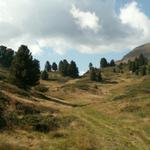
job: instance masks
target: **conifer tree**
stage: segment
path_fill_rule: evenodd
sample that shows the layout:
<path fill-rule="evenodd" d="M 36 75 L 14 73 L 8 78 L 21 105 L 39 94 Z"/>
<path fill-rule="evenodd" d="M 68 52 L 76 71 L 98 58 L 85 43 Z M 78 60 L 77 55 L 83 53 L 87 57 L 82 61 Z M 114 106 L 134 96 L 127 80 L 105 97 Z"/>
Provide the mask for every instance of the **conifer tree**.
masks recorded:
<path fill-rule="evenodd" d="M 89 70 L 91 70 L 93 66 L 93 65 L 90 61 L 89 66 Z"/>
<path fill-rule="evenodd" d="M 101 69 L 100 71 L 100 68 L 97 72 L 97 81 L 100 82 L 102 81 Z"/>
<path fill-rule="evenodd" d="M 90 71 L 90 80 L 92 81 L 96 81 L 96 72 L 94 67 L 92 67 Z"/>
<path fill-rule="evenodd" d="M 129 59 L 128 64 L 129 71 L 132 71 L 132 61 L 130 60 Z"/>
<path fill-rule="evenodd" d="M 150 65 L 148 65 L 147 70 L 147 71 L 150 76 Z"/>
<path fill-rule="evenodd" d="M 71 61 L 70 65 L 68 67 L 68 75 L 73 78 L 77 78 L 79 75 L 78 69 L 75 62 L 73 61 Z"/>
<path fill-rule="evenodd" d="M 58 68 L 56 63 L 54 62 L 52 65 L 52 69 L 55 71 L 57 71 Z"/>
<path fill-rule="evenodd" d="M 41 74 L 41 79 L 44 80 L 48 80 L 48 74 L 46 70 L 44 70 Z"/>
<path fill-rule="evenodd" d="M 10 78 L 11 82 L 21 88 L 25 88 L 25 89 L 38 84 L 39 82 L 40 74 L 40 70 L 39 61 L 35 59 L 33 59 L 32 54 L 31 55 L 30 51 L 27 46 L 21 45 L 16 53 L 16 54 L 12 62 L 12 64 L 10 70 Z"/>
<path fill-rule="evenodd" d="M 112 59 L 110 62 L 110 66 L 113 66 L 111 67 L 115 66 L 115 61 Z"/>
<path fill-rule="evenodd" d="M 140 74 L 143 76 L 145 76 L 147 72 L 146 73 L 147 70 L 145 69 L 147 69 L 145 65 L 143 66 L 142 66 L 140 70 Z"/>
<path fill-rule="evenodd" d="M 96 68 L 92 67 L 90 71 L 90 80 L 93 81 L 101 82 L 102 80 L 101 70 Z"/>
<path fill-rule="evenodd" d="M 147 65 L 148 62 L 146 57 L 142 54 L 140 54 L 139 59 L 138 57 L 139 63 L 140 66 Z"/>
<path fill-rule="evenodd" d="M 8 49 L 8 48 L 4 46 L 0 46 L 0 64 L 4 67 L 10 67 L 11 64 L 14 57 L 14 51 L 12 49 Z"/>
<path fill-rule="evenodd" d="M 45 68 L 46 71 L 49 72 L 51 71 L 51 65 L 49 61 L 46 61 Z"/>
<path fill-rule="evenodd" d="M 101 69 L 102 68 L 104 68 L 109 66 L 108 62 L 107 62 L 106 58 L 102 58 L 100 62 Z"/>

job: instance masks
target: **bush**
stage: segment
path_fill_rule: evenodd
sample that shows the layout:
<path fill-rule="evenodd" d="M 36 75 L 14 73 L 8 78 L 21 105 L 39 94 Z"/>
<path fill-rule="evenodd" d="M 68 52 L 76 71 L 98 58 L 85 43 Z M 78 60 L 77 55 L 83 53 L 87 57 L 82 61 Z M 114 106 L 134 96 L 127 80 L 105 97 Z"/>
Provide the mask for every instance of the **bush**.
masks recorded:
<path fill-rule="evenodd" d="M 5 76 L 0 74 L 0 80 L 5 80 L 7 78 Z"/>
<path fill-rule="evenodd" d="M 41 123 L 37 123 L 39 124 L 36 124 L 33 126 L 33 130 L 40 132 L 44 132 L 45 133 L 49 132 L 50 128 L 49 130 L 49 125 L 47 124 Z"/>
<path fill-rule="evenodd" d="M 25 114 L 34 114 L 39 113 L 41 112 L 33 107 L 35 106 L 24 105 L 26 104 L 17 103 L 16 105 L 16 109 L 19 110 Z"/>
<path fill-rule="evenodd" d="M 44 117 L 40 116 L 42 117 L 39 121 L 34 123 L 33 126 L 33 130 L 40 132 L 42 132 L 46 133 L 50 131 L 51 129 L 51 131 L 57 129 L 59 126 L 59 118 L 56 118 L 52 116 L 45 116 L 47 117 L 42 116 Z"/>
<path fill-rule="evenodd" d="M 2 116 L 0 116 L 0 129 L 2 129 L 6 127 L 7 125 L 5 118 Z"/>

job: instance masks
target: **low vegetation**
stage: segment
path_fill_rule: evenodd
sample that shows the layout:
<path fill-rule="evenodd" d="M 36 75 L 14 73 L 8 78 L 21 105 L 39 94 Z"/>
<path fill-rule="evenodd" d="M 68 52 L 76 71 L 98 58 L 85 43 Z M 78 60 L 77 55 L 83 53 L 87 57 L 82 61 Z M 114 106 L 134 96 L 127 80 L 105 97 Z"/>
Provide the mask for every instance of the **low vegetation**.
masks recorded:
<path fill-rule="evenodd" d="M 91 62 L 89 65 L 89 69 L 83 76 L 79 77 L 77 64 L 72 60 L 69 64 L 66 59 L 62 61 L 57 65 L 55 62 L 51 65 L 49 61 L 47 61 L 43 72 L 39 73 L 39 65 L 37 60 L 34 60 L 30 52 L 26 46 L 21 46 L 16 54 L 14 54 L 10 64 L 7 62 L 2 61 L 2 56 L 0 62 L 0 121 L 0 149 L 5 150 L 35 150 L 39 149 L 44 150 L 100 150 L 98 149 L 107 150 L 109 149 L 114 150 L 150 150 L 150 77 L 148 72 L 149 62 L 141 54 L 139 58 L 126 63 L 115 64 L 114 59 L 109 62 L 103 57 L 100 62 L 101 67 L 99 68 L 94 67 Z M 138 75 L 134 68 L 135 64 L 138 65 Z M 3 50 L 6 53 L 7 48 L 1 47 L 0 52 Z M 140 71 L 145 65 L 147 71 Z M 10 80 L 10 74 L 16 80 Z M 22 56 L 26 58 L 24 62 Z M 5 63 L 10 65 L 8 67 Z"/>

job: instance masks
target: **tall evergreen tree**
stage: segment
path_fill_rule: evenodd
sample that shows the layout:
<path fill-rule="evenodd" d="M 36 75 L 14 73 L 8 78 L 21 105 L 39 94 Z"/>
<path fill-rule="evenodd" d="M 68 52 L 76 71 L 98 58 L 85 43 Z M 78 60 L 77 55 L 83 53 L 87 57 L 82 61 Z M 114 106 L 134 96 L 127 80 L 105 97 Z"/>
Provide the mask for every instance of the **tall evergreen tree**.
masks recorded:
<path fill-rule="evenodd" d="M 49 61 L 46 61 L 45 68 L 46 71 L 49 72 L 51 71 L 51 65 Z"/>
<path fill-rule="evenodd" d="M 59 63 L 58 68 L 59 72 L 63 75 L 63 63 L 62 59 Z"/>
<path fill-rule="evenodd" d="M 10 70 L 10 78 L 11 82 L 21 88 L 25 88 L 25 89 L 38 84 L 39 82 L 40 74 L 40 70 L 39 61 L 35 59 L 33 59 L 32 54 L 31 55 L 30 51 L 27 46 L 21 45 L 16 53 L 16 54 L 12 62 L 12 64 Z"/>
<path fill-rule="evenodd" d="M 136 65 L 135 61 L 133 62 L 132 63 L 132 72 L 134 73 L 136 70 Z"/>
<path fill-rule="evenodd" d="M 96 81 L 96 72 L 94 67 L 92 67 L 90 71 L 90 80 L 95 81 Z"/>
<path fill-rule="evenodd" d="M 102 68 L 104 68 L 109 66 L 107 61 L 106 58 L 102 58 L 100 62 L 101 69 Z"/>
<path fill-rule="evenodd" d="M 93 65 L 90 61 L 89 65 L 89 69 L 90 71 L 93 67 Z"/>
<path fill-rule="evenodd" d="M 67 76 L 68 74 L 68 68 L 69 64 L 67 60 L 65 58 L 62 62 L 61 60 L 59 64 L 59 69 L 60 73 L 64 76 Z"/>
<path fill-rule="evenodd" d="M 112 59 L 110 62 L 110 66 L 113 66 L 111 67 L 115 66 L 115 61 Z"/>
<path fill-rule="evenodd" d="M 147 70 L 147 71 L 150 76 L 150 65 L 148 65 Z"/>
<path fill-rule="evenodd" d="M 10 67 L 12 61 L 14 57 L 14 51 L 11 49 L 9 49 L 4 46 L 0 46 L 0 64 L 5 67 Z"/>
<path fill-rule="evenodd" d="M 147 74 L 146 70 L 147 72 L 146 68 L 147 69 L 145 65 L 141 67 L 140 69 L 140 73 L 143 77 L 144 76 Z"/>
<path fill-rule="evenodd" d="M 54 62 L 52 65 L 52 69 L 55 71 L 57 71 L 58 68 L 56 63 Z"/>
<path fill-rule="evenodd" d="M 94 81 L 101 82 L 102 80 L 101 70 L 96 68 L 92 67 L 90 71 L 90 80 Z"/>
<path fill-rule="evenodd" d="M 68 67 L 68 75 L 73 78 L 77 78 L 79 75 L 78 69 L 75 62 L 73 61 L 71 61 L 70 65 Z"/>
<path fill-rule="evenodd" d="M 100 68 L 97 72 L 97 81 L 100 82 L 102 81 L 101 69 L 100 71 Z"/>
<path fill-rule="evenodd" d="M 148 61 L 146 57 L 142 54 L 140 54 L 139 59 L 138 57 L 139 63 L 140 66 L 145 65 L 147 65 Z"/>
<path fill-rule="evenodd" d="M 62 73 L 64 76 L 68 76 L 69 75 L 68 70 L 69 64 L 67 60 L 65 58 L 63 61 L 63 69 Z"/>
<path fill-rule="evenodd" d="M 48 80 L 48 74 L 46 70 L 44 70 L 41 74 L 41 79 L 44 80 Z"/>

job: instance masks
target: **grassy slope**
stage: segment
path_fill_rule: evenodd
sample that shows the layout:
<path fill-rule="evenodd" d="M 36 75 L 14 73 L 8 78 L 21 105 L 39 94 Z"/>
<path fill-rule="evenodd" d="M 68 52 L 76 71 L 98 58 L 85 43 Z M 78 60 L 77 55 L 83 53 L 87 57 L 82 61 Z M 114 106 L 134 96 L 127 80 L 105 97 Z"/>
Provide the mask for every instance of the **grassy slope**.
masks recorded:
<path fill-rule="evenodd" d="M 52 102 L 44 99 L 38 99 L 35 95 L 30 98 L 20 96 L 17 91 L 17 94 L 11 90 L 4 90 L 5 94 L 9 96 L 12 99 L 27 104 L 32 103 L 36 108 L 53 109 L 60 111 L 53 114 L 63 118 L 67 116 L 72 120 L 70 124 L 66 126 L 62 126 L 56 130 L 51 131 L 46 134 L 23 129 L 21 128 L 16 128 L 11 131 L 8 130 L 0 133 L 0 149 L 5 149 L 10 150 L 12 146 L 16 149 L 26 149 L 57 150 L 101 150 L 99 149 L 108 150 L 108 149 L 115 150 L 149 150 L 150 148 L 150 77 L 139 78 L 126 74 L 116 74 L 112 73 L 112 69 L 106 69 L 103 73 L 107 78 L 107 82 L 102 84 L 88 81 L 87 77 L 75 80 L 66 79 L 53 75 L 53 81 L 41 81 L 42 84 L 50 89 L 44 95 L 55 97 L 65 101 L 65 102 L 73 104 L 88 104 L 83 107 L 71 107 Z M 65 118 L 61 124 L 66 124 L 67 120 Z M 47 115 L 48 111 L 45 112 Z"/>

